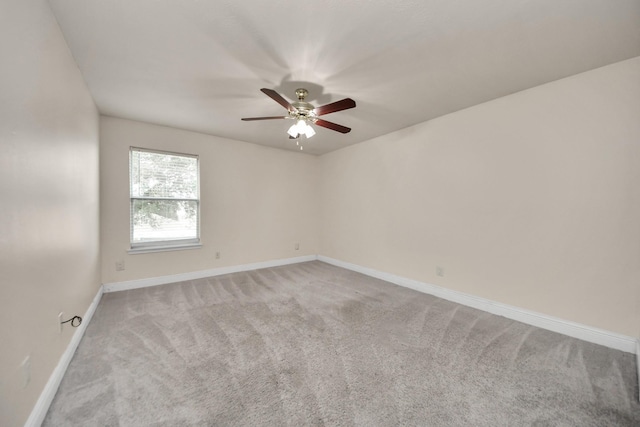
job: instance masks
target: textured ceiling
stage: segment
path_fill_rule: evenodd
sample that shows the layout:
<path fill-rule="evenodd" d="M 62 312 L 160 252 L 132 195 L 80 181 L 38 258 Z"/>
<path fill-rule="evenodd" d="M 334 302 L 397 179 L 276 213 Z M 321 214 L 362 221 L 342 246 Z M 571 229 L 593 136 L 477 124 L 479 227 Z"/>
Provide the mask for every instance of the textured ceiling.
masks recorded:
<path fill-rule="evenodd" d="M 306 87 L 310 93 L 307 100 L 317 106 L 349 97 L 355 100 L 358 107 L 322 117 L 354 129 L 347 135 L 316 127 L 317 135 L 305 142 L 305 153 L 325 153 L 483 102 L 581 72 L 640 55 L 640 0 L 486 0 L 482 1 L 420 0 L 325 0 L 321 1 L 259 0 L 179 0 L 49 0 L 76 61 L 102 114 L 160 124 L 279 148 L 296 150 L 285 131 L 292 122 L 282 120 L 242 122 L 241 117 L 274 116 L 287 112 L 258 89 L 270 87 L 292 101 L 297 87 Z"/>

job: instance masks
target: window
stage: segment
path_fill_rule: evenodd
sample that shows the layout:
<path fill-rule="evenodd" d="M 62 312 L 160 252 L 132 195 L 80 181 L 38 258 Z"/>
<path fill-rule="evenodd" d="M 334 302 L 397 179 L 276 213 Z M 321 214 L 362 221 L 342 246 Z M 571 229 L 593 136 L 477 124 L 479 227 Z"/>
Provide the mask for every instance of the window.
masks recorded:
<path fill-rule="evenodd" d="M 130 147 L 130 238 L 132 251 L 167 250 L 200 246 L 199 219 L 199 177 L 198 156 L 192 155 L 155 151 Z"/>

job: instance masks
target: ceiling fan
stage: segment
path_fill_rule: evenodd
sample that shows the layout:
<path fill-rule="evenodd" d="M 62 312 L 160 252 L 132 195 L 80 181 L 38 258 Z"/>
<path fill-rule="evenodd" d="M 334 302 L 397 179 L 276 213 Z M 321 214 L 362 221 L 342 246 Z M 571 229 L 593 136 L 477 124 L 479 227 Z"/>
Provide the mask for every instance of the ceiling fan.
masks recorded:
<path fill-rule="evenodd" d="M 303 88 L 296 89 L 297 101 L 290 103 L 274 90 L 262 87 L 261 91 L 287 109 L 288 113 L 286 116 L 257 117 L 249 118 L 242 118 L 243 121 L 267 120 L 278 119 L 293 119 L 297 121 L 288 131 L 289 139 L 297 139 L 303 134 L 308 138 L 312 137 L 315 133 L 310 123 L 345 134 L 351 131 L 350 128 L 318 118 L 319 116 L 356 107 L 355 101 L 349 98 L 347 98 L 319 107 L 315 107 L 311 104 L 305 101 L 308 91 Z"/>

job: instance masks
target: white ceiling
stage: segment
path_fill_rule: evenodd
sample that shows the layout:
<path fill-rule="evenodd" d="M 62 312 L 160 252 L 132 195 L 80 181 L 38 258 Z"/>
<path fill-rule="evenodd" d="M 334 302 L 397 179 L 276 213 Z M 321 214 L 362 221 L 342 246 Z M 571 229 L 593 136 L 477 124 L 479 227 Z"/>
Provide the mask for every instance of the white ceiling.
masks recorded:
<path fill-rule="evenodd" d="M 317 135 L 305 143 L 305 153 L 317 154 L 325 153 L 483 102 L 581 72 L 640 55 L 640 0 L 324 0 L 320 1 L 282 0 L 49 0 L 76 61 L 102 114 L 160 124 L 285 149 L 296 149 L 285 132 L 292 122 L 282 120 L 242 122 L 241 117 L 274 116 L 287 113 L 281 106 L 258 90 L 264 87 L 273 89 L 292 101 L 297 87 L 306 87 L 310 93 L 308 100 L 317 106 L 349 97 L 354 99 L 358 107 L 322 117 L 354 129 L 347 135 L 316 127 Z"/>

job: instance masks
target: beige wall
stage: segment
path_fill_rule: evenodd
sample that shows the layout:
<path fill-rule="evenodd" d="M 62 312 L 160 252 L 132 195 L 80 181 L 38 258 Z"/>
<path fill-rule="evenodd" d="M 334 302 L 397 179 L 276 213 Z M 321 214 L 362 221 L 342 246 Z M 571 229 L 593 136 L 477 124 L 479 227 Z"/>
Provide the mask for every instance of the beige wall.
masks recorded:
<path fill-rule="evenodd" d="M 46 0 L 0 2 L 0 51 L 2 58 L 0 69 L 0 244 L 0 426 L 22 426 L 26 420 L 73 334 L 74 330 L 68 326 L 58 334 L 57 315 L 61 310 L 68 315 L 84 315 L 100 285 L 99 238 L 98 114 Z M 28 354 L 31 359 L 31 380 L 24 388 L 20 365 Z"/>
<path fill-rule="evenodd" d="M 102 116 L 100 128 L 102 274 L 103 283 L 107 283 L 146 278 L 315 254 L 318 250 L 318 158 L 197 133 L 132 121 Z M 128 254 L 129 242 L 129 207 L 128 158 L 130 146 L 149 148 L 199 155 L 201 186 L 201 249 L 141 254 Z M 125 260 L 125 271 L 115 271 L 115 262 Z M 215 252 L 221 252 L 221 259 L 215 259 Z M 300 250 L 294 250 L 295 242 L 300 244 Z"/>
<path fill-rule="evenodd" d="M 626 335 L 637 336 L 640 317 L 640 61 L 639 57 L 489 102 L 325 155 L 321 159 L 321 254 L 338 259 Z M 444 268 L 444 277 L 436 276 L 436 266 Z"/>

